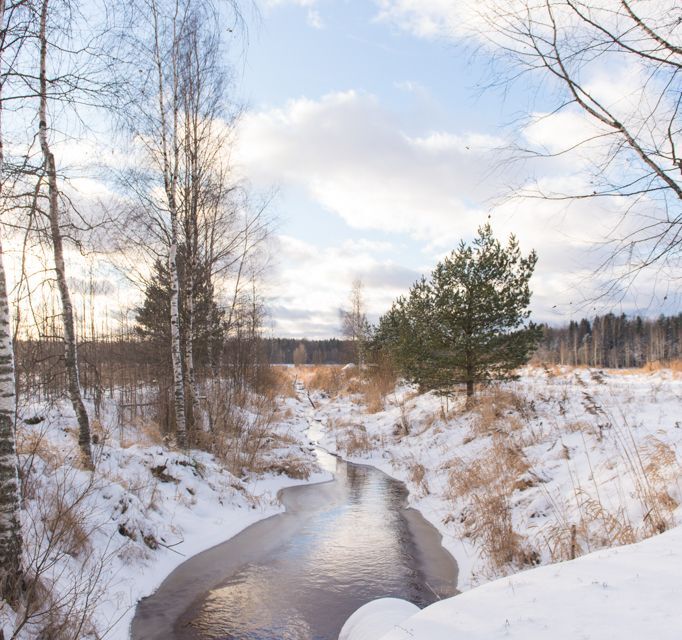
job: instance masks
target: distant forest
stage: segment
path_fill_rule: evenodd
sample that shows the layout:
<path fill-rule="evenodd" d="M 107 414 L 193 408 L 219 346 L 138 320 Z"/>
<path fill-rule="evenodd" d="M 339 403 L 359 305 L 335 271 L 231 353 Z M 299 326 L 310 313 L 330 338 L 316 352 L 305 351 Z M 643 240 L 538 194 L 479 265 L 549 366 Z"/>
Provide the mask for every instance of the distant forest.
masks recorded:
<path fill-rule="evenodd" d="M 535 360 L 549 364 L 580 365 L 611 368 L 641 367 L 648 363 L 659 362 L 663 363 L 682 358 L 682 313 L 675 316 L 661 316 L 655 319 L 608 314 L 573 322 L 561 327 L 543 326 L 543 336 L 536 351 Z M 343 364 L 354 361 L 354 351 L 351 341 L 338 339 L 316 340 L 304 340 L 289 338 L 273 338 L 264 340 L 265 351 L 270 362 L 274 364 Z"/>
<path fill-rule="evenodd" d="M 272 364 L 345 364 L 353 362 L 355 352 L 352 342 L 348 340 L 334 339 L 315 340 L 287 338 L 270 338 L 264 340 L 264 348 L 268 361 Z"/>
<path fill-rule="evenodd" d="M 590 320 L 571 321 L 568 325 L 560 328 L 545 326 L 543 338 L 536 353 L 536 359 L 551 364 L 581 365 L 614 368 L 641 367 L 648 363 L 658 362 L 665 363 L 682 357 L 682 313 L 675 316 L 661 316 L 656 319 L 652 319 L 622 315 L 607 314 Z"/>

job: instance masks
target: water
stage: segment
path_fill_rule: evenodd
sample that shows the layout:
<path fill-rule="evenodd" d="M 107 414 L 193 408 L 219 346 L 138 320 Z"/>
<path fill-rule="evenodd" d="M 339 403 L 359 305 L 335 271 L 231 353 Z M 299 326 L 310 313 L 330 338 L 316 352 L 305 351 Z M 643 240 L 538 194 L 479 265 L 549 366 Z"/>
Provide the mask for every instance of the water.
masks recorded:
<path fill-rule="evenodd" d="M 187 561 L 166 580 L 157 593 L 140 603 L 132 627 L 132 638 L 140 640 L 168 639 L 191 640 L 335 640 L 346 618 L 361 605 L 379 597 L 400 597 L 423 607 L 440 598 L 456 594 L 457 567 L 453 558 L 441 547 L 439 534 L 415 510 L 405 509 L 405 487 L 374 468 L 347 463 L 319 451 L 321 465 L 336 474 L 333 482 L 282 490 L 281 498 L 287 512 L 251 526 L 233 539 Z"/>

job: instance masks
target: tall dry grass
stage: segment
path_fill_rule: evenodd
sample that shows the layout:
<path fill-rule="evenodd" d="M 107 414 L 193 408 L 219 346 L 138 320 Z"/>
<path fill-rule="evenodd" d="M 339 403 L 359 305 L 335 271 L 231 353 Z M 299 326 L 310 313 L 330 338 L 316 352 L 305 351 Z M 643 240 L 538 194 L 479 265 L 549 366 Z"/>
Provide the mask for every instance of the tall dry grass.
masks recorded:
<path fill-rule="evenodd" d="M 491 574 L 503 574 L 537 562 L 540 556 L 532 549 L 529 539 L 513 529 L 510 501 L 512 495 L 517 489 L 524 490 L 534 485 L 530 481 L 520 482 L 529 470 L 530 466 L 522 449 L 502 433 L 494 430 L 489 446 L 475 457 L 470 459 L 454 458 L 449 462 L 449 497 L 452 501 L 466 504 L 461 521 L 463 535 L 481 549 L 490 566 Z M 487 409 L 484 415 L 490 417 Z M 491 426 L 486 422 L 486 429 Z"/>

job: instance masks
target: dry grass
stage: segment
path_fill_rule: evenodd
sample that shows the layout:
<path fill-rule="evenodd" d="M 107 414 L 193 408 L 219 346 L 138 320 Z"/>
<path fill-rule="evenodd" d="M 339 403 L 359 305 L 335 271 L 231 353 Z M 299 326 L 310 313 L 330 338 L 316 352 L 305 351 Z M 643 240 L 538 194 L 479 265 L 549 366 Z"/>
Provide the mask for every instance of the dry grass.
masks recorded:
<path fill-rule="evenodd" d="M 453 459 L 449 464 L 449 497 L 454 501 L 463 500 L 469 504 L 463 515 L 462 522 L 464 536 L 472 539 L 488 560 L 493 573 L 504 573 L 539 561 L 537 554 L 531 550 L 527 541 L 523 536 L 513 530 L 509 500 L 513 492 L 518 489 L 522 490 L 534 485 L 526 477 L 530 467 L 522 449 L 507 438 L 497 433 L 492 436 L 490 446 L 481 454 L 473 460 Z"/>
<path fill-rule="evenodd" d="M 332 398 L 342 395 L 360 396 L 358 402 L 363 405 L 367 413 L 376 413 L 383 410 L 386 396 L 394 391 L 397 379 L 395 371 L 387 360 L 382 360 L 377 364 L 371 365 L 361 370 L 356 367 L 346 368 L 335 365 L 327 365 L 296 367 L 296 374 L 308 390 L 321 392 Z"/>
<path fill-rule="evenodd" d="M 269 367 L 269 381 L 273 394 L 285 398 L 296 398 L 296 391 L 295 386 L 296 376 L 296 372 L 292 367 L 276 366 Z"/>
<path fill-rule="evenodd" d="M 278 475 L 286 475 L 289 477 L 297 479 L 308 479 L 312 472 L 311 465 L 309 461 L 302 457 L 291 454 L 282 458 L 276 456 L 271 458 L 262 458 L 259 466 L 255 471 L 258 473 L 272 473 Z"/>
<path fill-rule="evenodd" d="M 297 374 L 307 388 L 311 390 L 321 391 L 331 397 L 335 397 L 341 393 L 348 390 L 348 384 L 355 374 L 355 369 L 343 370 L 342 366 L 332 365 L 321 365 L 317 366 L 296 367 Z"/>
<path fill-rule="evenodd" d="M 159 424 L 153 420 L 141 418 L 136 418 L 131 421 L 121 428 L 120 437 L 120 447 L 127 448 L 137 445 L 147 446 L 158 445 L 169 445 L 169 439 L 164 437 L 161 431 Z"/>
<path fill-rule="evenodd" d="M 590 457 L 587 440 L 583 439 L 584 451 L 591 474 L 592 489 L 588 492 L 571 474 L 574 484 L 574 506 L 570 511 L 566 504 L 557 503 L 549 493 L 544 492 L 552 508 L 555 522 L 543 528 L 539 536 L 547 547 L 552 561 L 568 560 L 596 549 L 629 544 L 662 532 L 674 525 L 674 511 L 679 506 L 668 490 L 679 479 L 681 468 L 675 451 L 669 444 L 650 436 L 642 443 L 636 442 L 627 421 L 619 422 L 606 410 L 601 413 L 611 421 L 607 430 L 582 422 L 568 424 L 569 431 L 578 431 L 600 442 L 606 437 L 612 438 L 618 442 L 619 455 L 604 465 L 615 473 L 610 482 L 628 483 L 630 496 L 638 503 L 641 516 L 633 520 L 631 500 L 622 500 L 614 506 L 607 507 L 601 497 Z"/>
<path fill-rule="evenodd" d="M 495 432 L 510 432 L 519 430 L 523 427 L 525 421 L 529 421 L 534 417 L 535 413 L 532 403 L 516 393 L 499 387 L 492 387 L 485 392 L 476 397 L 471 410 L 474 417 L 472 428 L 476 435 L 485 435 Z"/>
<path fill-rule="evenodd" d="M 676 373 L 682 373 L 682 359 L 674 359 L 676 360 L 664 361 L 656 361 L 648 363 L 643 367 L 642 367 L 641 371 L 648 372 L 653 372 L 663 370 L 669 370 Z"/>
<path fill-rule="evenodd" d="M 426 469 L 422 464 L 414 462 L 410 465 L 409 476 L 410 480 L 417 488 L 420 495 L 425 496 L 430 494 L 429 486 L 426 477 Z"/>
<path fill-rule="evenodd" d="M 351 456 L 365 454 L 371 450 L 372 446 L 371 441 L 364 425 L 352 423 L 347 421 L 331 421 L 330 425 L 335 433 L 336 443 L 337 448 L 342 451 Z"/>
<path fill-rule="evenodd" d="M 368 367 L 363 376 L 363 385 L 361 391 L 363 395 L 364 404 L 368 413 L 377 413 L 384 409 L 386 396 L 394 391 L 397 383 L 397 373 L 389 357 L 380 357 L 377 363 Z"/>
<path fill-rule="evenodd" d="M 36 456 L 42 459 L 44 463 L 50 470 L 54 470 L 64 465 L 69 457 L 75 455 L 75 450 L 71 452 L 68 448 L 58 447 L 50 442 L 47 438 L 45 429 L 38 431 L 29 431 L 22 429 L 17 429 L 16 440 L 17 453 L 22 459 L 22 477 L 27 477 L 29 473 Z"/>

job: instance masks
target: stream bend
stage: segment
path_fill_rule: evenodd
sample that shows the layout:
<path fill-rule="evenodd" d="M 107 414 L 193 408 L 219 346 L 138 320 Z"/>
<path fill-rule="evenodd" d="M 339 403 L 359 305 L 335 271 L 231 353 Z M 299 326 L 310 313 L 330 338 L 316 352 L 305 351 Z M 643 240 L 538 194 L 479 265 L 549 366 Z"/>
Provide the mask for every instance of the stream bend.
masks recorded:
<path fill-rule="evenodd" d="M 405 598 L 421 607 L 456 593 L 457 567 L 455 560 L 441 545 L 441 535 L 416 510 L 407 508 L 405 486 L 373 467 L 349 463 L 318 449 L 320 465 L 335 474 L 332 481 L 283 489 L 279 495 L 287 511 L 252 525 L 229 540 L 187 560 L 167 577 L 155 594 L 139 602 L 131 629 L 132 640 L 336 640 L 345 620 L 361 605 L 380 597 Z"/>

